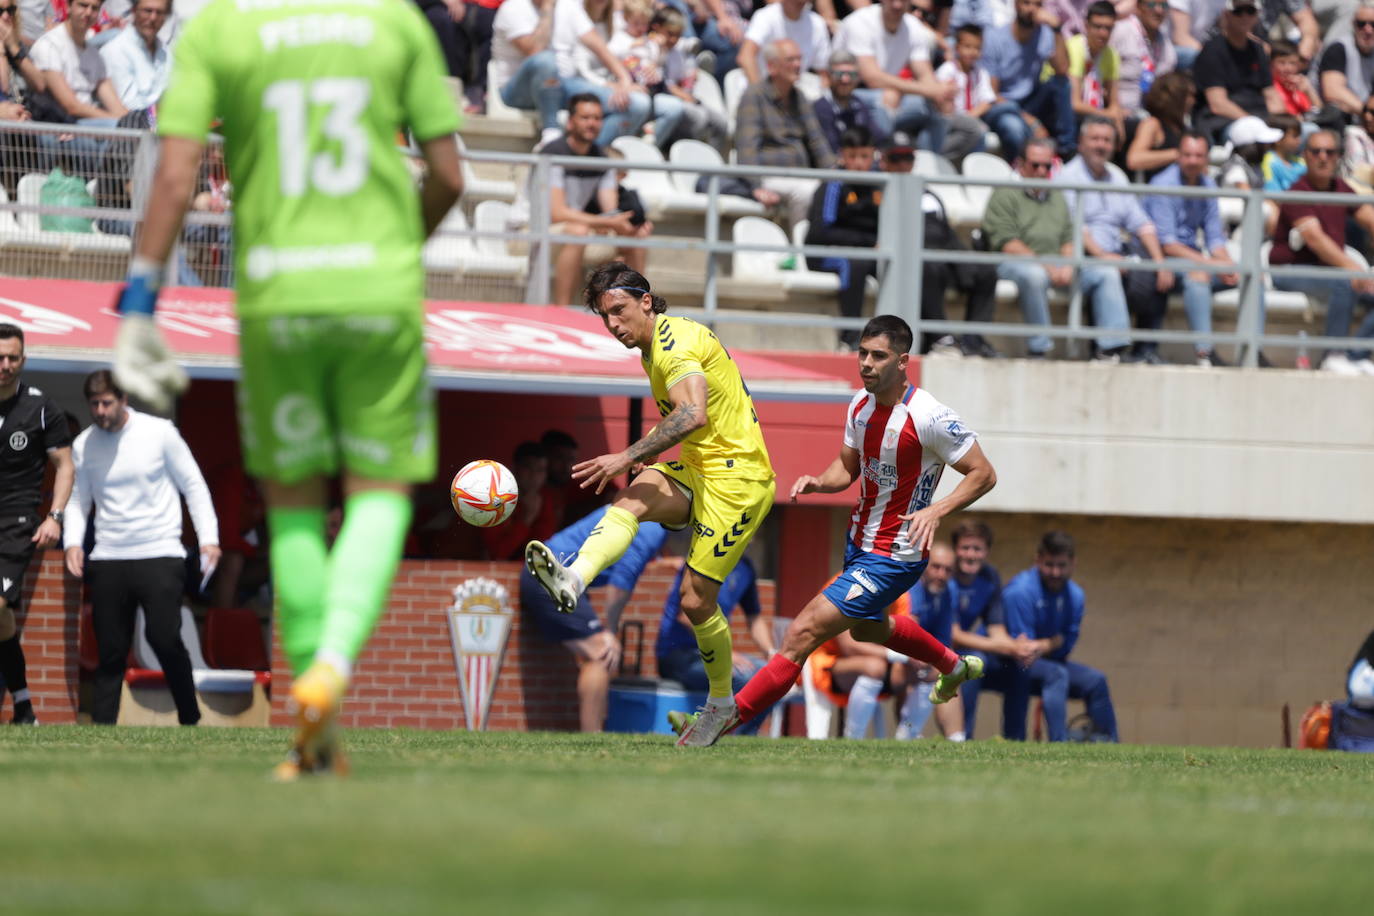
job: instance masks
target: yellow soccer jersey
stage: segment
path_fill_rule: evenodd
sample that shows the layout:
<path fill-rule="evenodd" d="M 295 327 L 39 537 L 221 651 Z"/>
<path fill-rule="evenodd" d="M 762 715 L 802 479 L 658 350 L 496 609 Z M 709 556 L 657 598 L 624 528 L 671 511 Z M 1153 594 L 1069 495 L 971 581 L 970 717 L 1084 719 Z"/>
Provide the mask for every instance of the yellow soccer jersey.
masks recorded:
<path fill-rule="evenodd" d="M 682 441 L 680 460 L 706 474 L 754 480 L 772 480 L 774 474 L 759 423 L 747 388 L 736 364 L 711 330 L 687 318 L 659 315 L 656 320 L 652 353 L 642 360 L 661 416 L 665 416 L 673 409 L 668 397 L 668 389 L 693 373 L 704 376 L 708 384 L 707 424 Z"/>

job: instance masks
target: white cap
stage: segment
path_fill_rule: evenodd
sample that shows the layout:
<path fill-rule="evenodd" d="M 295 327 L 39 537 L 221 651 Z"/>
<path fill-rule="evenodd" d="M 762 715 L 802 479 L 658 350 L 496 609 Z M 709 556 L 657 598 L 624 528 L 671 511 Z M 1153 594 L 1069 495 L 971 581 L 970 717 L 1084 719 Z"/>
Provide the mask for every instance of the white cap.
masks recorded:
<path fill-rule="evenodd" d="M 1263 119 L 1256 116 L 1245 116 L 1233 122 L 1227 132 L 1227 138 L 1233 146 L 1242 146 L 1254 143 L 1275 143 L 1284 136 L 1284 132 L 1280 129 L 1268 126 Z"/>

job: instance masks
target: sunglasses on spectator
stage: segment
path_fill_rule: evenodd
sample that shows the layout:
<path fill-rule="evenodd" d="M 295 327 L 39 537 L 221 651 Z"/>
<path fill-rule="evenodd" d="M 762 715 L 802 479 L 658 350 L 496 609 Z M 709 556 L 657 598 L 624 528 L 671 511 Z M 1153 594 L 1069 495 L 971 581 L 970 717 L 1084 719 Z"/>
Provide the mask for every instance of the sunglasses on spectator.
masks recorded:
<path fill-rule="evenodd" d="M 1374 19 L 1369 19 L 1363 20 L 1355 19 L 1354 24 L 1356 29 L 1374 28 Z"/>
<path fill-rule="evenodd" d="M 1369 116 L 1374 115 L 1374 109 L 1369 108 L 1365 108 L 1362 112 L 1364 116 Z"/>
<path fill-rule="evenodd" d="M 1258 9 L 1255 7 L 1241 7 L 1232 11 L 1234 15 L 1241 16 L 1258 16 Z"/>
<path fill-rule="evenodd" d="M 1309 147 L 1307 151 L 1315 156 L 1322 157 L 1329 156 L 1334 157 L 1338 154 L 1336 147 L 1323 147 L 1317 148 L 1313 147 Z"/>
<path fill-rule="evenodd" d="M 914 162 L 915 156 L 914 152 L 888 152 L 883 155 L 886 160 L 896 162 L 905 162 L 909 161 Z"/>
<path fill-rule="evenodd" d="M 830 73 L 831 77 L 838 80 L 850 80 L 859 78 L 856 70 L 832 70 Z"/>
<path fill-rule="evenodd" d="M 1052 163 L 1039 163 L 1026 161 L 1025 164 L 1025 169 L 1032 171 L 1040 171 L 1047 172 L 1052 169 Z"/>
<path fill-rule="evenodd" d="M 16 6 L 12 5 L 7 6 L 0 6 L 0 15 L 12 14 L 16 11 Z"/>
<path fill-rule="evenodd" d="M 1141 7 L 1149 9 L 1167 9 L 1168 5 L 1167 2 L 1147 2 L 1139 4 Z"/>

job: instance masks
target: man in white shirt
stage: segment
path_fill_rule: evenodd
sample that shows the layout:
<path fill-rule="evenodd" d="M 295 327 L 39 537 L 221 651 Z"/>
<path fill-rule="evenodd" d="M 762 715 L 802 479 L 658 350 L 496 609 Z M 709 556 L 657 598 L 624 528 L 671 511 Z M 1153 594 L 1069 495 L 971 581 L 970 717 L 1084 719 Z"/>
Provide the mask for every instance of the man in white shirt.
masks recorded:
<path fill-rule="evenodd" d="M 182 544 L 181 496 L 185 497 L 200 545 L 201 569 L 208 575 L 220 558 L 217 520 L 206 484 L 187 445 L 170 421 L 132 410 L 109 369 L 88 374 L 83 388 L 94 424 L 80 434 L 72 446 L 77 478 L 65 519 L 63 537 L 67 570 L 77 579 L 89 574 L 99 662 L 93 686 L 92 719 L 96 724 L 115 724 L 137 608 L 143 607 L 147 639 L 161 665 L 182 725 L 195 725 L 200 718 L 190 659 L 180 634 L 186 551 Z M 99 522 L 89 563 L 82 548 L 91 504 L 95 505 Z"/>
<path fill-rule="evenodd" d="M 918 137 L 921 147 L 939 152 L 943 146 L 946 123 L 940 112 L 952 103 L 955 88 L 936 80 L 931 61 L 936 35 L 909 12 L 907 0 L 883 0 L 870 6 L 861 8 L 844 18 L 834 47 L 850 52 L 858 61 L 860 77 L 866 87 L 854 92 L 874 113 L 879 131 L 888 136 L 899 130 Z M 894 109 L 886 101 L 895 93 L 899 99 Z M 913 78 L 901 77 L 901 71 L 909 67 Z"/>
<path fill-rule="evenodd" d="M 67 121 L 98 126 L 112 126 L 126 111 L 109 79 L 99 50 L 88 43 L 89 31 L 100 11 L 100 0 L 70 0 L 68 19 L 44 33 L 34 44 L 29 55 L 44 74 L 47 85 L 44 95 L 56 110 L 64 113 Z"/>
<path fill-rule="evenodd" d="M 538 109 L 543 131 L 558 131 L 557 115 L 563 104 L 563 91 L 551 45 L 556 0 L 504 0 L 493 22 L 492 53 L 488 92 L 499 92 L 502 102 L 513 108 L 528 110 Z"/>
<path fill-rule="evenodd" d="M 808 0 L 781 0 L 758 9 L 750 19 L 738 57 L 738 65 L 745 73 L 750 84 L 757 82 L 764 74 L 759 65 L 759 53 L 772 41 L 786 39 L 794 41 L 802 52 L 802 71 L 821 71 L 826 67 L 830 56 L 830 34 L 823 17 L 808 8 Z"/>
<path fill-rule="evenodd" d="M 122 104 L 131 111 L 145 110 L 157 103 L 166 87 L 171 61 L 170 51 L 159 35 L 171 13 L 171 0 L 137 0 L 132 11 L 133 24 L 103 46 L 100 51 L 108 76 Z"/>

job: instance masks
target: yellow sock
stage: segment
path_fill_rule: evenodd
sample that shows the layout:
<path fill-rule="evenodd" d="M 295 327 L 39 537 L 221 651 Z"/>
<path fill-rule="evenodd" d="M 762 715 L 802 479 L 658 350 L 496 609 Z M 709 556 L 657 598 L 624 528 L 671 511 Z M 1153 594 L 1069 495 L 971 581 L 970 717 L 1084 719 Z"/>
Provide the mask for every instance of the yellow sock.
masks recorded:
<path fill-rule="evenodd" d="M 612 506 L 607 508 L 602 518 L 585 540 L 570 568 L 581 580 L 584 587 L 588 586 L 600 573 L 623 555 L 637 534 L 639 522 L 634 513 Z"/>
<path fill-rule="evenodd" d="M 712 698 L 727 698 L 733 696 L 732 677 L 732 647 L 730 629 L 727 621 L 718 606 L 713 616 L 704 623 L 693 626 L 696 638 L 709 682 L 708 696 Z"/>

